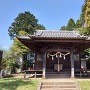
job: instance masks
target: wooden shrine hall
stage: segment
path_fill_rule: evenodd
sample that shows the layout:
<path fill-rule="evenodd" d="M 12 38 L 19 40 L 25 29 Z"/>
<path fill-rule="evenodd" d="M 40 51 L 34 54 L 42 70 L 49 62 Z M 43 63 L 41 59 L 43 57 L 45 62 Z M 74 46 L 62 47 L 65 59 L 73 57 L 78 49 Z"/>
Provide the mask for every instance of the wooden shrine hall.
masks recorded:
<path fill-rule="evenodd" d="M 75 70 L 80 69 L 81 69 L 81 57 L 80 53 L 84 50 L 88 48 L 90 48 L 90 37 L 82 35 L 80 35 L 79 31 L 61 31 L 63 30 L 58 31 L 42 30 L 37 30 L 37 31 L 32 34 L 34 35 L 23 36 L 19 36 L 17 37 L 20 42 L 21 42 L 31 50 L 34 52 L 35 52 L 35 62 L 34 69 L 37 70 L 42 70 L 43 72 L 43 78 L 47 77 L 46 76 L 46 72 L 49 71 L 49 72 L 51 71 L 55 71 L 59 72 L 67 69 L 70 70 L 72 79 L 75 75 Z"/>

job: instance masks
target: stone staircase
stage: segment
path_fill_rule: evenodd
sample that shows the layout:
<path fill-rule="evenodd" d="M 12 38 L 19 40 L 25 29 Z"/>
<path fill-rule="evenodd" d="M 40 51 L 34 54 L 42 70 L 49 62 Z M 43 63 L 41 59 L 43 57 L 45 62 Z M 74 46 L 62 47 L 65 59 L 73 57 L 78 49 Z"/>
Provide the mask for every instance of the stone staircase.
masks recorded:
<path fill-rule="evenodd" d="M 51 81 L 52 82 L 45 82 L 45 81 L 41 83 L 41 90 L 79 90 L 79 88 L 77 86 L 76 82 L 72 81 L 74 82 L 70 81 L 66 81 L 58 82 L 53 81 L 55 82 Z"/>

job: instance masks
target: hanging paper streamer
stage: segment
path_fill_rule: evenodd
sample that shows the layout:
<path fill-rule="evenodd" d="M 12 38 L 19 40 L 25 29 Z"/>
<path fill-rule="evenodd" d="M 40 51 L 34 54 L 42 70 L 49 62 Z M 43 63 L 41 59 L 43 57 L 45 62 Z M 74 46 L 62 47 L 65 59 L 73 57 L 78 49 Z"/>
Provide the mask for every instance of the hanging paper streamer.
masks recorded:
<path fill-rule="evenodd" d="M 49 53 L 47 55 L 48 59 L 50 55 L 52 58 L 52 60 L 54 60 L 54 56 L 56 56 L 56 58 L 58 58 L 58 54 L 61 54 L 59 56 L 61 59 L 62 55 L 65 60 L 65 56 L 71 53 L 69 52 L 65 54 L 61 53 L 62 52 L 58 52 L 54 54 L 53 55 Z"/>
<path fill-rule="evenodd" d="M 64 61 L 65 59 L 65 55 L 63 55 Z"/>
<path fill-rule="evenodd" d="M 57 52 L 56 54 L 56 58 L 58 58 Z"/>
<path fill-rule="evenodd" d="M 61 58 L 62 57 L 61 52 L 59 57 Z"/>
<path fill-rule="evenodd" d="M 52 60 L 54 60 L 54 56 L 52 56 Z"/>

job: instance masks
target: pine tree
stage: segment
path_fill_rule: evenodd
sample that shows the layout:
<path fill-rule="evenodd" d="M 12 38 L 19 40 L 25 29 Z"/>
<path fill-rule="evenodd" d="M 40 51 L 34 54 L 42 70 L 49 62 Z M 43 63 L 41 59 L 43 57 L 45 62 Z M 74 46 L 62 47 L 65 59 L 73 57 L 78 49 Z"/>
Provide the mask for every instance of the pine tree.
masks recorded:
<path fill-rule="evenodd" d="M 80 20 L 77 20 L 76 23 L 75 28 L 81 28 L 82 24 Z"/>
<path fill-rule="evenodd" d="M 67 30 L 71 31 L 75 29 L 75 23 L 73 19 L 71 18 L 70 18 L 67 25 Z"/>

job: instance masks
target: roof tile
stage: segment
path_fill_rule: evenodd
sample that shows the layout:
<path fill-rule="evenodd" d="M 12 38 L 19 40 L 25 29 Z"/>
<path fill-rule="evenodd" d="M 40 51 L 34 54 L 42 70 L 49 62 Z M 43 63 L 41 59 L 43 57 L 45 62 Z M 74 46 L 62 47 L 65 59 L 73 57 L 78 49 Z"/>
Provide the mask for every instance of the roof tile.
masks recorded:
<path fill-rule="evenodd" d="M 64 30 L 57 31 L 53 30 L 55 31 L 45 30 L 38 30 L 32 35 L 30 35 L 30 37 L 34 37 L 43 38 L 86 38 L 86 36 L 84 36 L 80 35 L 79 31 L 62 31 Z"/>

